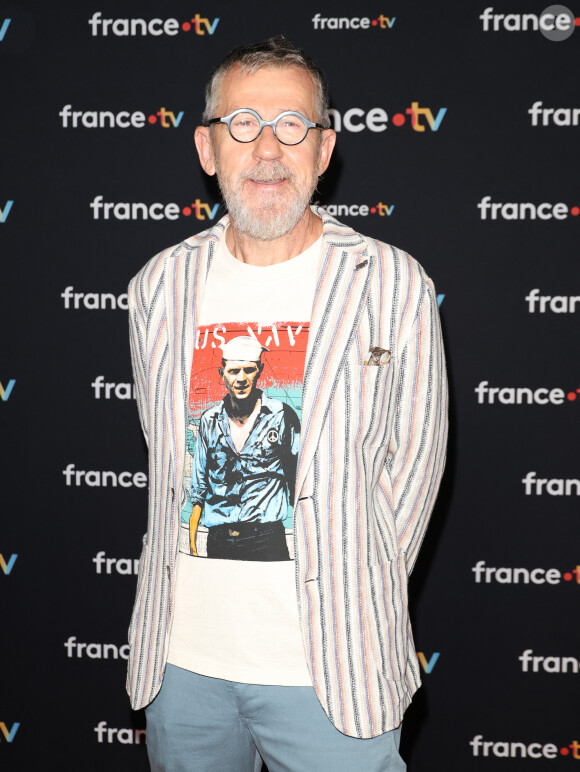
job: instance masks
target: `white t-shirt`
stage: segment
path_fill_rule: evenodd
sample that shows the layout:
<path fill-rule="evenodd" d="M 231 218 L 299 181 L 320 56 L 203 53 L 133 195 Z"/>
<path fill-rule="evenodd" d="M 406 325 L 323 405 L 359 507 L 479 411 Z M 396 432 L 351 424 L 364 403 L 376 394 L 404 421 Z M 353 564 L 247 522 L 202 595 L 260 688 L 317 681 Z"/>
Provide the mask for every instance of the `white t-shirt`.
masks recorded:
<path fill-rule="evenodd" d="M 168 662 L 200 674 L 245 683 L 303 686 L 311 685 L 298 619 L 292 532 L 292 516 L 296 461 L 299 447 L 304 365 L 322 238 L 292 260 L 266 267 L 251 266 L 236 259 L 227 248 L 223 238 L 212 262 L 204 293 L 191 374 L 185 479 L 187 498 L 181 517 L 175 601 Z M 244 423 L 232 418 L 233 392 L 222 375 L 222 344 L 244 337 L 247 349 L 231 347 L 227 351 L 252 351 L 252 341 L 263 348 L 257 367 L 263 366 L 247 398 L 254 402 Z M 226 360 L 226 373 L 230 379 L 256 377 L 256 367 L 245 361 L 249 375 L 238 375 L 234 365 L 242 365 L 242 361 Z M 194 538 L 198 556 L 193 556 L 189 547 L 195 527 L 189 522 L 195 506 L 202 511 Z M 270 552 L 271 537 L 278 546 Z"/>

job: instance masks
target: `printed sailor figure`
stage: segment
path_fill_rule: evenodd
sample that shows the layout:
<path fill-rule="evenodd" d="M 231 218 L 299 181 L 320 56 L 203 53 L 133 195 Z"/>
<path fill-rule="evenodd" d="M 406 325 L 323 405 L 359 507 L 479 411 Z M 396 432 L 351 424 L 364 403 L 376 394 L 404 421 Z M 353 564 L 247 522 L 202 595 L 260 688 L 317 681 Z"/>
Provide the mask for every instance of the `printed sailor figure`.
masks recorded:
<path fill-rule="evenodd" d="M 191 481 L 192 513 L 190 519 L 190 546 L 192 555 L 197 555 L 196 537 L 199 523 L 208 528 L 207 557 L 240 560 L 277 561 L 290 559 L 283 522 L 294 501 L 295 476 L 300 434 L 300 424 L 296 412 L 284 402 L 268 397 L 257 386 L 263 370 L 262 353 L 268 350 L 251 336 L 238 336 L 222 345 L 223 356 L 219 374 L 228 392 L 219 404 L 205 411 L 201 417 L 194 455 Z"/>

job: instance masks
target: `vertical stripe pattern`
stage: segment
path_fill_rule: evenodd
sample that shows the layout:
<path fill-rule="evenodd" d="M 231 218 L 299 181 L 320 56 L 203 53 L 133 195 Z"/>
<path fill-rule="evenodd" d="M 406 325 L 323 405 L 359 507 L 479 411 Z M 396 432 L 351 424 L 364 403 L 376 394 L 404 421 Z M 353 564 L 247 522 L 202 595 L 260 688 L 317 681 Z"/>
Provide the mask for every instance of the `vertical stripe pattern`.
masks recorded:
<path fill-rule="evenodd" d="M 333 724 L 345 734 L 366 739 L 398 726 L 420 680 L 407 609 L 407 582 L 423 538 L 443 471 L 447 430 L 447 394 L 443 348 L 434 287 L 419 264 L 399 249 L 361 236 L 317 209 L 323 220 L 323 245 L 306 358 L 294 525 L 297 600 L 306 656 L 318 698 Z M 129 291 L 131 347 L 139 413 L 149 448 L 150 499 L 148 528 L 140 564 L 137 597 L 130 629 L 131 651 L 128 686 L 134 708 L 149 704 L 160 687 L 167 655 L 185 438 L 185 413 L 197 314 L 215 243 L 224 236 L 224 219 L 212 229 L 157 256 L 132 280 Z M 375 345 L 392 352 L 388 365 L 364 366 L 365 355 Z"/>

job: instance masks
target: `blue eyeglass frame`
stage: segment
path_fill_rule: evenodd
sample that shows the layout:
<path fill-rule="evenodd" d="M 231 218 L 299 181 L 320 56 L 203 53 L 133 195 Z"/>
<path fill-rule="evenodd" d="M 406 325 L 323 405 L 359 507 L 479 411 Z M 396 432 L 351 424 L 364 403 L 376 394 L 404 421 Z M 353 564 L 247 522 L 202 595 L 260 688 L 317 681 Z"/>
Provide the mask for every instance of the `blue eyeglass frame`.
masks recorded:
<path fill-rule="evenodd" d="M 234 111 L 227 116 L 210 119 L 207 124 L 209 126 L 213 124 L 222 123 L 226 124 L 231 137 L 236 141 L 244 144 L 255 141 L 260 135 L 264 127 L 268 126 L 272 127 L 276 139 L 282 144 L 292 146 L 299 144 L 304 141 L 310 129 L 315 128 L 326 131 L 326 127 L 318 123 L 310 121 L 302 114 L 297 111 L 283 111 L 274 119 L 270 121 L 264 120 L 255 110 L 248 108 L 241 108 Z M 276 129 L 276 125 L 281 118 L 289 115 L 295 116 L 303 120 L 306 126 L 306 131 L 302 139 L 297 142 L 286 142 L 279 138 Z M 259 130 L 257 136 L 250 140 L 244 140 L 236 138 L 232 133 L 231 128 L 231 122 L 234 117 L 241 113 L 249 113 L 256 117 L 259 123 Z"/>

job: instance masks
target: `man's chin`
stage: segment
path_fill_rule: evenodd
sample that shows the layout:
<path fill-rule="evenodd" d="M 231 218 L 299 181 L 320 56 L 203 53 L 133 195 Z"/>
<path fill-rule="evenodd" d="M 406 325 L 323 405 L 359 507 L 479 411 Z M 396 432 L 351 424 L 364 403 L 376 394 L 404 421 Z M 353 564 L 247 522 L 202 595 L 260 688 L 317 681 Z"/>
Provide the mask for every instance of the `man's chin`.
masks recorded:
<path fill-rule="evenodd" d="M 259 241 L 269 241 L 277 239 L 288 234 L 303 218 L 309 202 L 309 198 L 289 195 L 285 185 L 278 191 L 266 191 L 244 196 L 224 196 L 234 227 L 240 232 Z"/>
<path fill-rule="evenodd" d="M 291 223 L 289 227 L 282 225 L 284 218 L 284 209 L 271 207 L 266 210 L 262 209 L 258 211 L 247 211 L 241 216 L 233 216 L 232 219 L 236 229 L 258 240 L 271 240 L 280 237 L 290 230 L 296 223 Z"/>
<path fill-rule="evenodd" d="M 282 212 L 286 211 L 291 203 L 288 198 L 283 189 L 267 189 L 263 190 L 258 190 L 247 196 L 244 201 L 244 209 L 247 217 L 254 218 L 259 220 L 271 218 L 275 216 L 279 216 Z"/>

